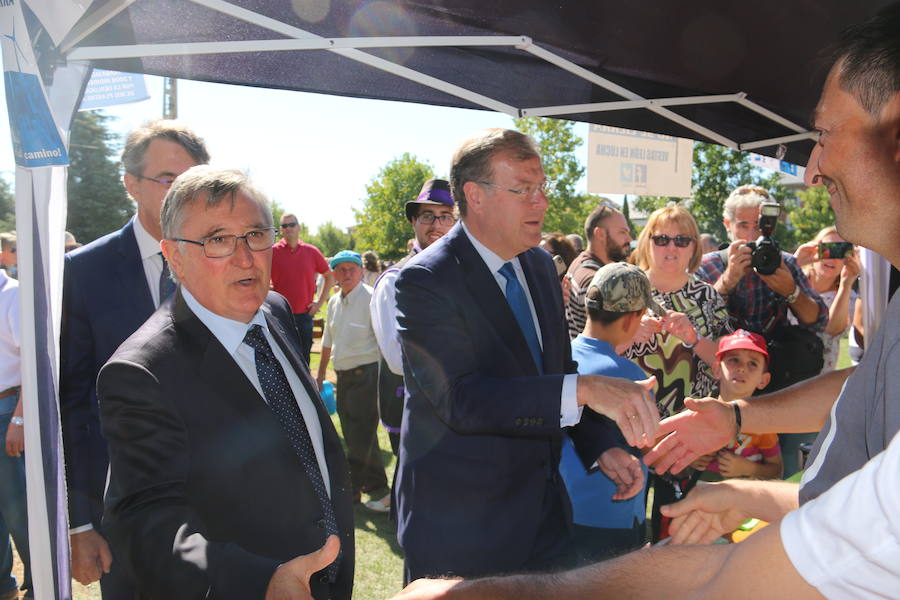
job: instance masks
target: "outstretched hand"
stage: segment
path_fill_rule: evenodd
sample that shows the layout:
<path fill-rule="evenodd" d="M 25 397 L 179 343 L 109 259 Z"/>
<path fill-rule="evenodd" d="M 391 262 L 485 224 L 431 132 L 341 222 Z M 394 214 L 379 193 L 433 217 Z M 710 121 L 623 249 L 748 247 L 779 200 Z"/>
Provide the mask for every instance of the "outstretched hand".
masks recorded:
<path fill-rule="evenodd" d="M 647 447 L 653 444 L 659 424 L 659 416 L 653 394 L 657 382 L 654 376 L 645 380 L 634 382 L 624 379 L 607 377 L 598 375 L 587 375 L 578 377 L 578 403 L 610 418 L 617 424 L 628 445 L 638 447 Z"/>
<path fill-rule="evenodd" d="M 325 568 L 333 562 L 338 556 L 340 548 L 340 543 L 337 536 L 331 535 L 320 549 L 306 555 L 299 556 L 279 566 L 270 580 L 264 600 L 313 600 L 309 582 L 311 575 Z"/>
<path fill-rule="evenodd" d="M 702 455 L 718 451 L 734 438 L 736 428 L 733 408 L 723 401 L 712 398 L 699 399 L 685 398 L 685 410 L 661 421 L 657 435 L 660 440 L 644 458 L 644 462 L 660 474 L 668 471 L 675 473 L 682 471 L 696 459 Z"/>
<path fill-rule="evenodd" d="M 735 530 L 749 515 L 744 514 L 737 508 L 739 504 L 734 497 L 735 491 L 731 486 L 720 484 L 702 484 L 694 488 L 683 501 L 663 506 L 659 509 L 663 515 L 672 519 L 669 528 L 673 544 L 708 544 L 725 534 Z"/>
<path fill-rule="evenodd" d="M 639 461 L 636 457 L 620 447 L 612 447 L 601 454 L 598 463 L 600 470 L 616 484 L 616 492 L 612 495 L 612 500 L 625 500 L 633 497 L 644 489 L 644 475 Z"/>

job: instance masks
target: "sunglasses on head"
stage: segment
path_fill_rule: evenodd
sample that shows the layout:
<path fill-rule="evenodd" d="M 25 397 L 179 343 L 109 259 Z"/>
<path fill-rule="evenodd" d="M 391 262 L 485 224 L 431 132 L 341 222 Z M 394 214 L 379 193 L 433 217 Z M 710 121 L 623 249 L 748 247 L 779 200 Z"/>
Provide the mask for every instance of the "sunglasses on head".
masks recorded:
<path fill-rule="evenodd" d="M 650 236 L 656 246 L 663 247 L 668 246 L 670 242 L 674 242 L 675 247 L 683 248 L 687 247 L 694 241 L 693 237 L 681 235 L 678 235 L 671 237 L 665 234 Z"/>

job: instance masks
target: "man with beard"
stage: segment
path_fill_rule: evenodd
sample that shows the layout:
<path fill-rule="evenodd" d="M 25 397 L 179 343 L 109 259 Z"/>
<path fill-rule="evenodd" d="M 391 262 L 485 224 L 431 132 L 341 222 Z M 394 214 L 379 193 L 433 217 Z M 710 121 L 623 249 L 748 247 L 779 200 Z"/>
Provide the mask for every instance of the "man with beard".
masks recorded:
<path fill-rule="evenodd" d="M 569 266 L 568 273 L 572 279 L 569 302 L 566 307 L 566 318 L 570 338 L 575 338 L 583 331 L 586 321 L 586 312 L 584 302 L 585 294 L 589 284 L 597 270 L 605 264 L 624 261 L 630 253 L 631 236 L 627 221 L 622 213 L 606 204 L 600 204 L 587 218 L 585 224 L 585 239 L 588 240 L 587 249 L 581 252 Z"/>

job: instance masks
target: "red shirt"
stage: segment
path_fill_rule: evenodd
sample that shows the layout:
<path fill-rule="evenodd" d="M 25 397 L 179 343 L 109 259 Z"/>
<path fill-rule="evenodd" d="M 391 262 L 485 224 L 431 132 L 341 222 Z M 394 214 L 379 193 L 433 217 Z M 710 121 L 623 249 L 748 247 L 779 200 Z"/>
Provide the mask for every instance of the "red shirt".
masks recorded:
<path fill-rule="evenodd" d="M 307 313 L 309 304 L 313 301 L 316 290 L 316 273 L 325 274 L 330 270 L 324 256 L 315 246 L 299 241 L 297 247 L 292 249 L 283 238 L 273 246 L 271 274 L 273 289 L 284 296 L 289 302 L 294 313 L 299 314 Z"/>

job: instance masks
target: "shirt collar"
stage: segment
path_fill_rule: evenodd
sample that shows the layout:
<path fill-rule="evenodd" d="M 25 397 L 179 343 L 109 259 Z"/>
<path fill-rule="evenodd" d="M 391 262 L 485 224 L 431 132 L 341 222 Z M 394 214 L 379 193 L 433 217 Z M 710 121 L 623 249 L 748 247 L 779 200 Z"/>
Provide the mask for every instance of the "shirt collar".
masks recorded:
<path fill-rule="evenodd" d="M 356 297 L 363 286 L 364 282 L 360 281 L 346 296 L 343 296 L 339 290 L 338 294 L 342 301 L 352 302 L 355 297 Z"/>
<path fill-rule="evenodd" d="M 269 331 L 261 310 L 258 309 L 249 323 L 244 323 L 223 317 L 207 309 L 182 285 L 181 291 L 187 305 L 192 311 L 232 356 L 234 356 L 250 327 L 257 324 L 262 326 L 264 330 Z"/>
<path fill-rule="evenodd" d="M 521 270 L 519 263 L 518 255 L 509 261 L 504 260 L 495 253 L 480 242 L 467 228 L 464 221 L 459 221 L 464 232 L 476 250 L 491 272 L 495 274 L 501 269 L 506 262 L 512 262 L 514 266 L 517 270 Z"/>
<path fill-rule="evenodd" d="M 158 255 L 161 251 L 160 242 L 147 232 L 141 223 L 139 217 L 136 215 L 133 220 L 133 228 L 136 240 L 142 260 Z"/>

